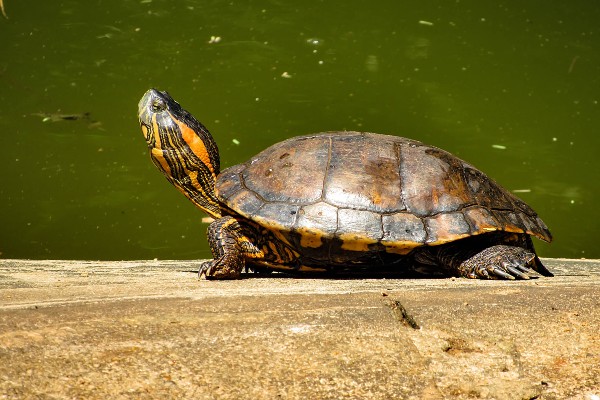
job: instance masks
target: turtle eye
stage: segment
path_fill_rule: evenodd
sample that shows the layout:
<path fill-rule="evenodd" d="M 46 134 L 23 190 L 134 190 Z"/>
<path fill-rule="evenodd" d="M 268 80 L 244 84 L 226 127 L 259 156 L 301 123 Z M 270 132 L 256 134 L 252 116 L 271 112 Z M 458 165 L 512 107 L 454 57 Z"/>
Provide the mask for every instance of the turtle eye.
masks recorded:
<path fill-rule="evenodd" d="M 151 105 L 151 108 L 153 112 L 160 112 L 166 109 L 166 105 L 164 101 L 160 99 L 157 99 L 153 101 Z"/>

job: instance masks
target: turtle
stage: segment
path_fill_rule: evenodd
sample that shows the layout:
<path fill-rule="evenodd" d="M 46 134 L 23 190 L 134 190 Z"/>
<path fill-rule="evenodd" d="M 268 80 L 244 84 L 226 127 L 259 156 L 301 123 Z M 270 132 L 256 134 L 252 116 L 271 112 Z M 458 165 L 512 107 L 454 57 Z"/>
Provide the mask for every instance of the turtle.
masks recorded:
<path fill-rule="evenodd" d="M 554 276 L 537 257 L 532 241 L 532 236 L 551 243 L 552 236 L 547 226 L 531 207 L 473 166 L 444 150 L 415 140 L 392 135 L 350 131 L 325 132 L 294 137 L 274 144 L 243 163 L 221 170 L 218 146 L 209 131 L 165 91 L 149 89 L 138 104 L 138 118 L 153 162 L 172 184 L 199 208 L 212 218 L 207 230 L 209 245 L 214 259 L 199 264 L 199 275 L 211 279 L 238 279 L 244 271 L 262 272 L 315 273 L 323 272 L 335 276 L 357 273 L 367 274 L 424 273 L 453 277 L 514 280 L 542 276 Z"/>

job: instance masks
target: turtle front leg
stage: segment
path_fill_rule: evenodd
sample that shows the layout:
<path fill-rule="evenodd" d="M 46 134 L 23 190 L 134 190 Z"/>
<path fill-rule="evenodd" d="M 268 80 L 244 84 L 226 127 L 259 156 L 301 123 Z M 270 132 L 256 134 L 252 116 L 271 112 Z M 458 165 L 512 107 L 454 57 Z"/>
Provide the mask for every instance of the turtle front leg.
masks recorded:
<path fill-rule="evenodd" d="M 198 272 L 199 276 L 205 275 L 207 279 L 237 279 L 245 267 L 245 258 L 260 258 L 264 256 L 261 250 L 256 247 L 245 234 L 239 222 L 234 217 L 226 216 L 213 221 L 209 226 L 208 231 L 208 240 L 214 259 L 201 264 Z"/>

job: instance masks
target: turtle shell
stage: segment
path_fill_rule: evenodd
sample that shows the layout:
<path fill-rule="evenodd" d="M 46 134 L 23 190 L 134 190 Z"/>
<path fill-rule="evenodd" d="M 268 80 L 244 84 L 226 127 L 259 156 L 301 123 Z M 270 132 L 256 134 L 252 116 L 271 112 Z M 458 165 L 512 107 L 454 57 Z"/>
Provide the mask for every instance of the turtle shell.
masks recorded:
<path fill-rule="evenodd" d="M 428 245 L 439 245 L 470 236 L 496 231 L 526 233 L 551 242 L 551 235 L 544 223 L 529 206 L 472 166 L 443 150 L 401 137 L 359 132 L 329 132 L 292 138 L 269 147 L 247 162 L 225 169 L 217 178 L 216 189 L 219 200 L 236 213 L 274 232 L 282 234 L 298 247 L 317 249 L 326 241 L 338 241 L 342 250 L 367 251 L 375 245 L 389 253 L 406 254 L 416 247 Z"/>

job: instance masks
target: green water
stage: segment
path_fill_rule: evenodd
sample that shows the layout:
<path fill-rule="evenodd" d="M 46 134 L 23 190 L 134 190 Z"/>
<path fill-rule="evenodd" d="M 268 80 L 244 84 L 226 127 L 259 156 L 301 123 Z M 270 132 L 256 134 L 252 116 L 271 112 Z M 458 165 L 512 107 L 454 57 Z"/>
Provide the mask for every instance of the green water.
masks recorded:
<path fill-rule="evenodd" d="M 220 147 L 223 167 L 239 163 L 271 144 L 290 136 L 328 130 L 359 130 L 408 136 L 446 149 L 477 166 L 530 204 L 551 228 L 556 240 L 550 245 L 535 241 L 541 256 L 600 258 L 598 239 L 599 218 L 600 40 L 600 3 L 581 0 L 551 4 L 546 1 L 344 1 L 171 1 L 163 0 L 50 1 L 3 0 L 9 19 L 0 18 L 0 136 L 3 140 L 0 161 L 0 257 L 88 259 L 209 258 L 202 213 L 173 188 L 152 165 L 136 117 L 137 101 L 150 86 L 168 91 L 212 131 Z M 76 120 L 58 119 L 57 114 L 87 114 Z"/>

